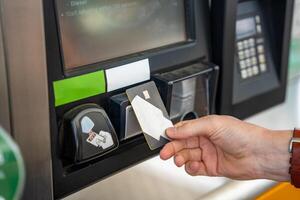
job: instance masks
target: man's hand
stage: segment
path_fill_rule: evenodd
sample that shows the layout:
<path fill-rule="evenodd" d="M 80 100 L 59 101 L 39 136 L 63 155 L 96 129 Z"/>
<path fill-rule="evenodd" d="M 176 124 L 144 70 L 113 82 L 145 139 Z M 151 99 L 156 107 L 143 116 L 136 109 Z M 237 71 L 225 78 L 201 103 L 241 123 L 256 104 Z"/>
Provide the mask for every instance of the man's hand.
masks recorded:
<path fill-rule="evenodd" d="M 160 155 L 161 159 L 166 160 L 174 156 L 174 162 L 179 167 L 185 165 L 186 172 L 191 175 L 222 176 L 240 180 L 255 179 L 262 178 L 280 181 L 287 181 L 291 178 L 288 172 L 290 155 L 288 152 L 288 147 L 289 141 L 292 136 L 292 131 L 273 131 L 244 122 L 232 117 L 226 116 L 208 116 L 195 120 L 181 122 L 173 128 L 168 129 L 166 133 L 173 141 L 169 143 L 161 150 Z"/>

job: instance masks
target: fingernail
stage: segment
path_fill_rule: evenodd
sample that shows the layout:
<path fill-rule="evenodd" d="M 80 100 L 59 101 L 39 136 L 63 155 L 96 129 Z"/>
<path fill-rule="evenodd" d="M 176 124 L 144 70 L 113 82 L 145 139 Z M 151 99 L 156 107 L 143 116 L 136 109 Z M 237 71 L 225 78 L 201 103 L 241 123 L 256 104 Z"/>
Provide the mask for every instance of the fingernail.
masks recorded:
<path fill-rule="evenodd" d="M 176 130 L 176 128 L 175 127 L 171 127 L 167 129 L 166 132 L 167 136 L 169 136 L 169 137 L 175 134 Z"/>
<path fill-rule="evenodd" d="M 184 162 L 182 156 L 177 156 L 179 155 L 175 156 L 174 160 L 175 158 L 175 163 L 177 167 L 181 167 L 183 162 Z"/>
<path fill-rule="evenodd" d="M 188 163 L 188 169 L 190 173 L 195 173 L 196 169 L 195 171 L 195 165 L 194 167 L 192 163 Z"/>
<path fill-rule="evenodd" d="M 198 167 L 196 163 L 190 163 L 190 167 L 189 165 L 190 168 L 193 172 L 197 170 L 197 166 Z"/>

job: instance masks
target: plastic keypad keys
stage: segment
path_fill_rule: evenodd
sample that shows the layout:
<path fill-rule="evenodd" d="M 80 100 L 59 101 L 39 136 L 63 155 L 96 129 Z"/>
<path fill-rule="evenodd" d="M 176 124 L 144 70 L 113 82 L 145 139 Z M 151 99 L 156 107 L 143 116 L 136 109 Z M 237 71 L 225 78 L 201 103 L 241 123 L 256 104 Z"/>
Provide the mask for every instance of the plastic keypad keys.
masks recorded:
<path fill-rule="evenodd" d="M 236 42 L 237 47 L 237 51 L 238 61 L 241 78 L 244 80 L 258 75 L 267 71 L 267 67 L 265 53 L 264 44 L 264 40 L 258 35 L 262 33 L 262 30 L 260 17 L 258 14 L 255 18 L 257 35 L 255 35 L 251 37 L 244 38 Z"/>

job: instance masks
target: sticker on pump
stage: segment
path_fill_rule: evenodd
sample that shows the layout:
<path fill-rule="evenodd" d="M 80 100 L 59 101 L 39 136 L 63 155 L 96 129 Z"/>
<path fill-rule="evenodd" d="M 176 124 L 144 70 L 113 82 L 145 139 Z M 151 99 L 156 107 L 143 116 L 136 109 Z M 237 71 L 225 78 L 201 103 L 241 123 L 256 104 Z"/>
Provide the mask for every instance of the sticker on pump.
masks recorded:
<path fill-rule="evenodd" d="M 101 147 L 103 149 L 107 149 L 113 146 L 114 144 L 112 136 L 110 133 L 104 131 L 100 131 L 99 134 L 98 134 L 94 132 L 90 132 L 89 135 L 89 136 L 86 141 L 91 144 L 95 146 L 96 147 Z"/>

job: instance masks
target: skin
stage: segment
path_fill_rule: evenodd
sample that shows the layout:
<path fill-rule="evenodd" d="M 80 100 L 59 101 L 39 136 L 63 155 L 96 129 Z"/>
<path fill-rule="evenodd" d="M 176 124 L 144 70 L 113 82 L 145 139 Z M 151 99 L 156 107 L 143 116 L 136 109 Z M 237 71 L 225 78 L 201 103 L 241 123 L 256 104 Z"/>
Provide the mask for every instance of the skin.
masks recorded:
<path fill-rule="evenodd" d="M 186 172 L 193 176 L 220 176 L 238 180 L 263 179 L 267 179 L 279 181 L 290 181 L 289 168 L 290 167 L 289 160 L 291 155 L 288 151 L 289 142 L 292 136 L 292 131 L 275 131 L 260 127 L 237 119 L 229 116 L 222 116 L 212 115 L 198 119 L 181 122 L 174 127 L 167 129 L 166 134 L 173 140 L 164 146 L 160 153 L 161 159 L 166 160 L 173 157 L 175 165 L 179 167 L 185 166 Z"/>

